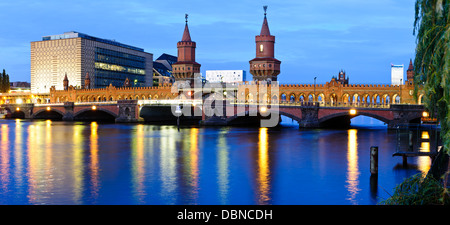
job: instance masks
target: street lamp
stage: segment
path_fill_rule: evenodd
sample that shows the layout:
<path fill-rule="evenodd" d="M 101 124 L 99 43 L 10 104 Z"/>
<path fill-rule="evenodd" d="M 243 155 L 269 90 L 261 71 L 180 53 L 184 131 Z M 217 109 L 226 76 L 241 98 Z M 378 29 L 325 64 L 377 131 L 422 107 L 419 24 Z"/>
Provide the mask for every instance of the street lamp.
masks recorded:
<path fill-rule="evenodd" d="M 316 95 L 316 78 L 318 77 L 314 77 L 314 94 L 313 99 L 314 101 L 312 102 L 315 102 L 316 97 L 315 93 Z"/>
<path fill-rule="evenodd" d="M 177 126 L 179 132 L 180 130 L 180 117 L 182 113 L 181 107 L 178 105 L 176 107 L 175 114 L 176 118 L 177 116 Z"/>
<path fill-rule="evenodd" d="M 399 94 L 400 98 L 398 102 L 398 104 L 400 104 L 401 98 L 401 91 L 402 79 L 400 79 L 400 86 L 399 84 L 400 89 L 400 93 Z"/>

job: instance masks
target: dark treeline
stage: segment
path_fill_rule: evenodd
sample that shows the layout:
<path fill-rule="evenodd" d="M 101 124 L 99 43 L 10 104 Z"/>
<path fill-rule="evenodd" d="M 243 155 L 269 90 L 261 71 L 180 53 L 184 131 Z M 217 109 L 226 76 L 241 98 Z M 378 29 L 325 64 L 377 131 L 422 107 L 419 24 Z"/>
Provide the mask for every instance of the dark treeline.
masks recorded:
<path fill-rule="evenodd" d="M 1 75 L 0 78 L 0 93 L 2 93 L 9 92 L 10 88 L 10 84 L 9 75 L 7 74 L 6 73 L 4 68 L 3 71 L 0 75 Z"/>

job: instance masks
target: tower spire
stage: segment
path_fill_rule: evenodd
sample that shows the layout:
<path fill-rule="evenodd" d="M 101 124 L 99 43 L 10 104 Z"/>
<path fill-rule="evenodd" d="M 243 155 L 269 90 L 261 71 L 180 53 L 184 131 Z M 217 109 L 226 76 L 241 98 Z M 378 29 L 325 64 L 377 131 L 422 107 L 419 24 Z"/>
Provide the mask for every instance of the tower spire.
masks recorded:
<path fill-rule="evenodd" d="M 270 35 L 270 31 L 268 25 L 266 14 L 267 9 L 267 5 L 265 5 L 264 7 L 263 5 L 264 13 L 264 17 L 263 24 L 261 30 L 260 35 Z"/>
<path fill-rule="evenodd" d="M 277 81 L 277 77 L 280 72 L 280 66 L 281 62 L 275 58 L 274 52 L 275 36 L 271 35 L 269 29 L 267 18 L 267 5 L 263 6 L 264 14 L 264 18 L 261 30 L 260 35 L 255 36 L 256 48 L 256 57 L 250 61 L 250 73 L 252 74 L 255 81 L 269 81 L 267 82 Z"/>
<path fill-rule="evenodd" d="M 185 22 L 186 20 L 185 28 L 182 38 L 182 40 L 180 41 L 189 42 L 191 41 L 191 39 L 188 26 L 187 21 L 188 23 L 188 14 L 185 14 Z"/>

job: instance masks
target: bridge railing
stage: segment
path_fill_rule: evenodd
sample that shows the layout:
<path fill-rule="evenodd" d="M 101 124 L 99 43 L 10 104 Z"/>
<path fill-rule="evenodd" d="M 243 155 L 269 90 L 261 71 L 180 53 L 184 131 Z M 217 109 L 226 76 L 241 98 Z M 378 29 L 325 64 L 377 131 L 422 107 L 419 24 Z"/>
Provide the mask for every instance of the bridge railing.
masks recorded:
<path fill-rule="evenodd" d="M 141 105 L 174 105 L 172 104 L 179 105 L 189 104 L 192 105 L 202 105 L 202 100 L 183 99 L 169 99 L 165 100 L 138 100 L 138 104 Z"/>
<path fill-rule="evenodd" d="M 74 105 L 106 105 L 117 104 L 117 101 L 103 101 L 99 102 L 75 102 Z"/>
<path fill-rule="evenodd" d="M 361 103 L 329 102 L 310 102 L 306 101 L 300 102 L 282 101 L 278 103 L 274 102 L 268 102 L 244 101 L 240 101 L 234 100 L 236 101 L 230 101 L 230 103 L 235 104 L 243 105 L 254 104 L 261 104 L 272 105 L 276 104 L 280 106 L 312 106 L 317 105 L 320 107 L 344 107 L 363 108 L 390 108 L 390 104 L 381 104 Z"/>
<path fill-rule="evenodd" d="M 62 106 L 65 104 L 63 103 L 46 103 L 42 104 L 34 104 L 35 107 L 41 107 L 56 106 Z"/>

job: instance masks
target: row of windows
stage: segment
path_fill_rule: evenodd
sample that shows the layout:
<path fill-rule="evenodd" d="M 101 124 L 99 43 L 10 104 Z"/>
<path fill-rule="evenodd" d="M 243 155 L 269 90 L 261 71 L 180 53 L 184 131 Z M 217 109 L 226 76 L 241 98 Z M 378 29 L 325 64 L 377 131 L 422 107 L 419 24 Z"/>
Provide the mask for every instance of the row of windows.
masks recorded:
<path fill-rule="evenodd" d="M 255 68 L 257 67 L 261 68 L 259 67 L 266 67 L 266 64 L 253 64 L 253 68 L 254 66 Z M 268 67 L 271 68 L 272 66 L 272 64 L 268 64 Z"/>
<path fill-rule="evenodd" d="M 94 84 L 96 88 L 100 88 L 109 86 L 111 84 L 114 86 L 119 87 L 123 87 L 125 82 L 125 79 L 119 79 L 104 77 L 96 76 Z M 145 86 L 145 79 L 144 81 L 136 79 L 131 79 L 129 78 L 131 87 L 141 87 Z"/>
<path fill-rule="evenodd" d="M 131 54 L 115 51 L 107 49 L 96 47 L 96 51 L 94 51 L 98 54 L 101 54 L 106 55 L 113 56 L 126 59 L 138 61 L 145 62 L 145 57 L 143 57 Z"/>
<path fill-rule="evenodd" d="M 97 53 L 95 57 L 95 61 L 97 62 L 101 62 L 106 63 L 119 65 L 132 67 L 144 69 L 145 69 L 146 62 L 131 60 L 118 57 L 105 55 L 99 54 Z"/>
<path fill-rule="evenodd" d="M 118 65 L 104 63 L 96 62 L 95 65 L 95 69 L 99 69 L 111 71 L 115 71 L 124 73 L 137 74 L 141 75 L 145 75 L 145 70 L 136 68 L 128 67 L 126 67 Z"/>
<path fill-rule="evenodd" d="M 114 79 L 126 81 L 125 80 L 127 77 L 130 81 L 132 80 L 136 80 L 140 81 L 145 82 L 145 76 L 140 75 L 136 75 L 124 73 L 113 71 L 107 71 L 95 69 L 95 77 L 101 77 L 109 79 Z"/>

